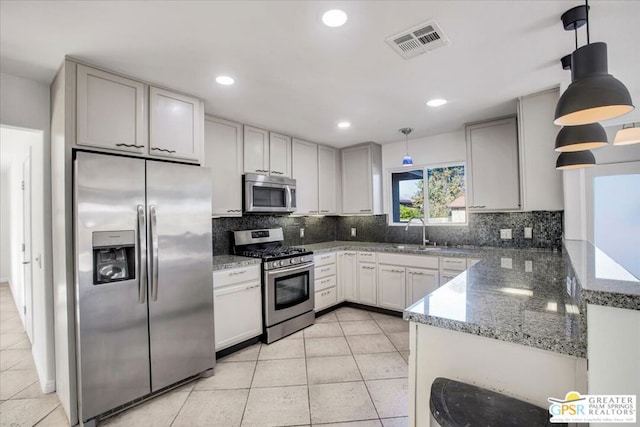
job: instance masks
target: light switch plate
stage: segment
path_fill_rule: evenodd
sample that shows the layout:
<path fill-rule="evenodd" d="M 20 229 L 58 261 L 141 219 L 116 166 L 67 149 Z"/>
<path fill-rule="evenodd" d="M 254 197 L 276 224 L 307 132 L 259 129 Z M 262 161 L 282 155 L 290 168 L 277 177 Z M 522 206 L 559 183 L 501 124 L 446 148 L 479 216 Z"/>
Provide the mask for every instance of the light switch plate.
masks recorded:
<path fill-rule="evenodd" d="M 305 236 L 305 230 L 304 228 L 300 228 L 300 238 L 304 238 Z"/>
<path fill-rule="evenodd" d="M 356 228 L 351 228 L 351 234 L 350 232 L 351 237 L 356 237 Z"/>
<path fill-rule="evenodd" d="M 525 260 L 525 272 L 532 272 L 533 268 L 533 262 L 530 260 Z"/>
<path fill-rule="evenodd" d="M 525 227 L 524 230 L 524 238 L 527 239 L 532 239 L 532 227 Z"/>
<path fill-rule="evenodd" d="M 512 258 L 501 258 L 501 267 L 507 269 L 512 269 Z"/>
<path fill-rule="evenodd" d="M 500 232 L 500 238 L 503 239 L 512 239 L 512 229 L 501 229 Z"/>

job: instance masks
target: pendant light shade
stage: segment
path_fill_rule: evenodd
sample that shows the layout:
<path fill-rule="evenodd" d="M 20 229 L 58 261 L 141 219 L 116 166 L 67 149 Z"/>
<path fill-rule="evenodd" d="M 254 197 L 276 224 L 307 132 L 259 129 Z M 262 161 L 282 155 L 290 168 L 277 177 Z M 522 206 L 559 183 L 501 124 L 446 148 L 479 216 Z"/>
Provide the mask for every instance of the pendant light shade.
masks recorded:
<path fill-rule="evenodd" d="M 606 130 L 598 123 L 576 126 L 567 126 L 562 128 L 556 137 L 555 148 L 555 152 L 571 152 L 589 150 L 599 148 L 608 144 Z"/>
<path fill-rule="evenodd" d="M 629 145 L 633 144 L 640 143 L 640 127 L 636 127 L 634 123 L 629 126 L 623 125 L 623 128 L 617 132 L 614 141 L 614 145 Z"/>
<path fill-rule="evenodd" d="M 398 130 L 405 135 L 406 149 L 406 154 L 404 158 L 403 157 L 402 165 L 405 166 L 412 166 L 413 162 L 412 158 L 409 154 L 408 145 L 408 136 L 413 130 L 413 128 L 402 128 Z"/>
<path fill-rule="evenodd" d="M 585 168 L 593 166 L 596 164 L 594 155 L 590 151 L 586 151 L 568 152 L 561 153 L 558 158 L 556 164 L 556 170 L 567 170 Z"/>
<path fill-rule="evenodd" d="M 621 82 L 608 73 L 607 52 L 606 43 L 599 42 L 583 46 L 573 52 L 571 57 L 572 69 L 572 82 L 560 98 L 556 107 L 554 125 L 573 126 L 593 123 L 610 119 L 626 114 L 634 109 L 629 91 Z"/>

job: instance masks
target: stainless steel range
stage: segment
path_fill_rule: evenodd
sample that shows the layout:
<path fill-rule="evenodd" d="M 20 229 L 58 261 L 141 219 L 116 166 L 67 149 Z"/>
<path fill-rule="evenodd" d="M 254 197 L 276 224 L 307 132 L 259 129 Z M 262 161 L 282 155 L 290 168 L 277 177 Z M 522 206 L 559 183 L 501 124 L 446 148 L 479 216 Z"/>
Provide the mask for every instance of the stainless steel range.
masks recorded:
<path fill-rule="evenodd" d="M 265 342 L 270 343 L 302 329 L 314 323 L 315 318 L 314 307 L 314 272 L 313 253 L 304 249 L 287 247 L 281 245 L 284 239 L 282 228 L 234 231 L 235 249 L 235 254 L 262 259 L 262 281 L 264 316 Z"/>

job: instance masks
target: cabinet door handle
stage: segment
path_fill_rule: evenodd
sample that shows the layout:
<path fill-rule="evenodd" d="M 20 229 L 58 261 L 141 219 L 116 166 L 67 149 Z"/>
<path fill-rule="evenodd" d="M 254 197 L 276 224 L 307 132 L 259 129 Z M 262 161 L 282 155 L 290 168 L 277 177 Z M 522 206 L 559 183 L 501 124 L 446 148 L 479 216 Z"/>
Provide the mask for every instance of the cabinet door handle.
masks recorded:
<path fill-rule="evenodd" d="M 364 269 L 375 269 L 375 267 L 363 266 L 361 267 Z"/>
<path fill-rule="evenodd" d="M 324 268 L 319 271 L 323 272 L 331 271 L 331 268 Z"/>
<path fill-rule="evenodd" d="M 176 153 L 176 151 L 175 150 L 163 149 L 164 148 L 151 147 L 151 150 L 154 150 L 164 152 L 171 154 Z"/>
<path fill-rule="evenodd" d="M 228 275 L 232 276 L 244 274 L 248 271 L 246 270 L 240 270 L 242 271 L 232 272 Z"/>
<path fill-rule="evenodd" d="M 276 171 L 272 170 L 271 172 L 272 174 L 276 174 L 283 175 L 284 173 L 285 172 Z"/>
<path fill-rule="evenodd" d="M 361 209 L 360 212 L 371 212 L 371 209 Z"/>
<path fill-rule="evenodd" d="M 123 143 L 117 143 L 116 146 L 126 147 L 133 148 L 144 148 L 144 145 L 129 144 Z"/>
<path fill-rule="evenodd" d="M 330 212 L 330 210 L 320 210 L 320 212 L 325 213 Z"/>

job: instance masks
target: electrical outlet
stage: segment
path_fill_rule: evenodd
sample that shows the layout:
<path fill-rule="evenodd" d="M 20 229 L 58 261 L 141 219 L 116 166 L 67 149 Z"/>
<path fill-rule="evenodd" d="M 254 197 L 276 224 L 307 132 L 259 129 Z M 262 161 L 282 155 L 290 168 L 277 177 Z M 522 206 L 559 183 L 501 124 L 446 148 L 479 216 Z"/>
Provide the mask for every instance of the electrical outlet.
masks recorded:
<path fill-rule="evenodd" d="M 512 239 L 512 229 L 500 229 L 500 238 L 503 239 Z"/>
<path fill-rule="evenodd" d="M 350 233 L 351 237 L 356 237 L 356 228 L 351 228 Z"/>
<path fill-rule="evenodd" d="M 304 238 L 305 236 L 305 230 L 304 228 L 300 228 L 300 238 Z"/>
<path fill-rule="evenodd" d="M 532 272 L 533 268 L 533 262 L 530 260 L 525 260 L 525 272 Z"/>
<path fill-rule="evenodd" d="M 512 269 L 512 258 L 501 258 L 501 267 L 505 269 Z"/>
<path fill-rule="evenodd" d="M 525 227 L 524 230 L 524 238 L 527 239 L 532 239 L 532 227 Z"/>

